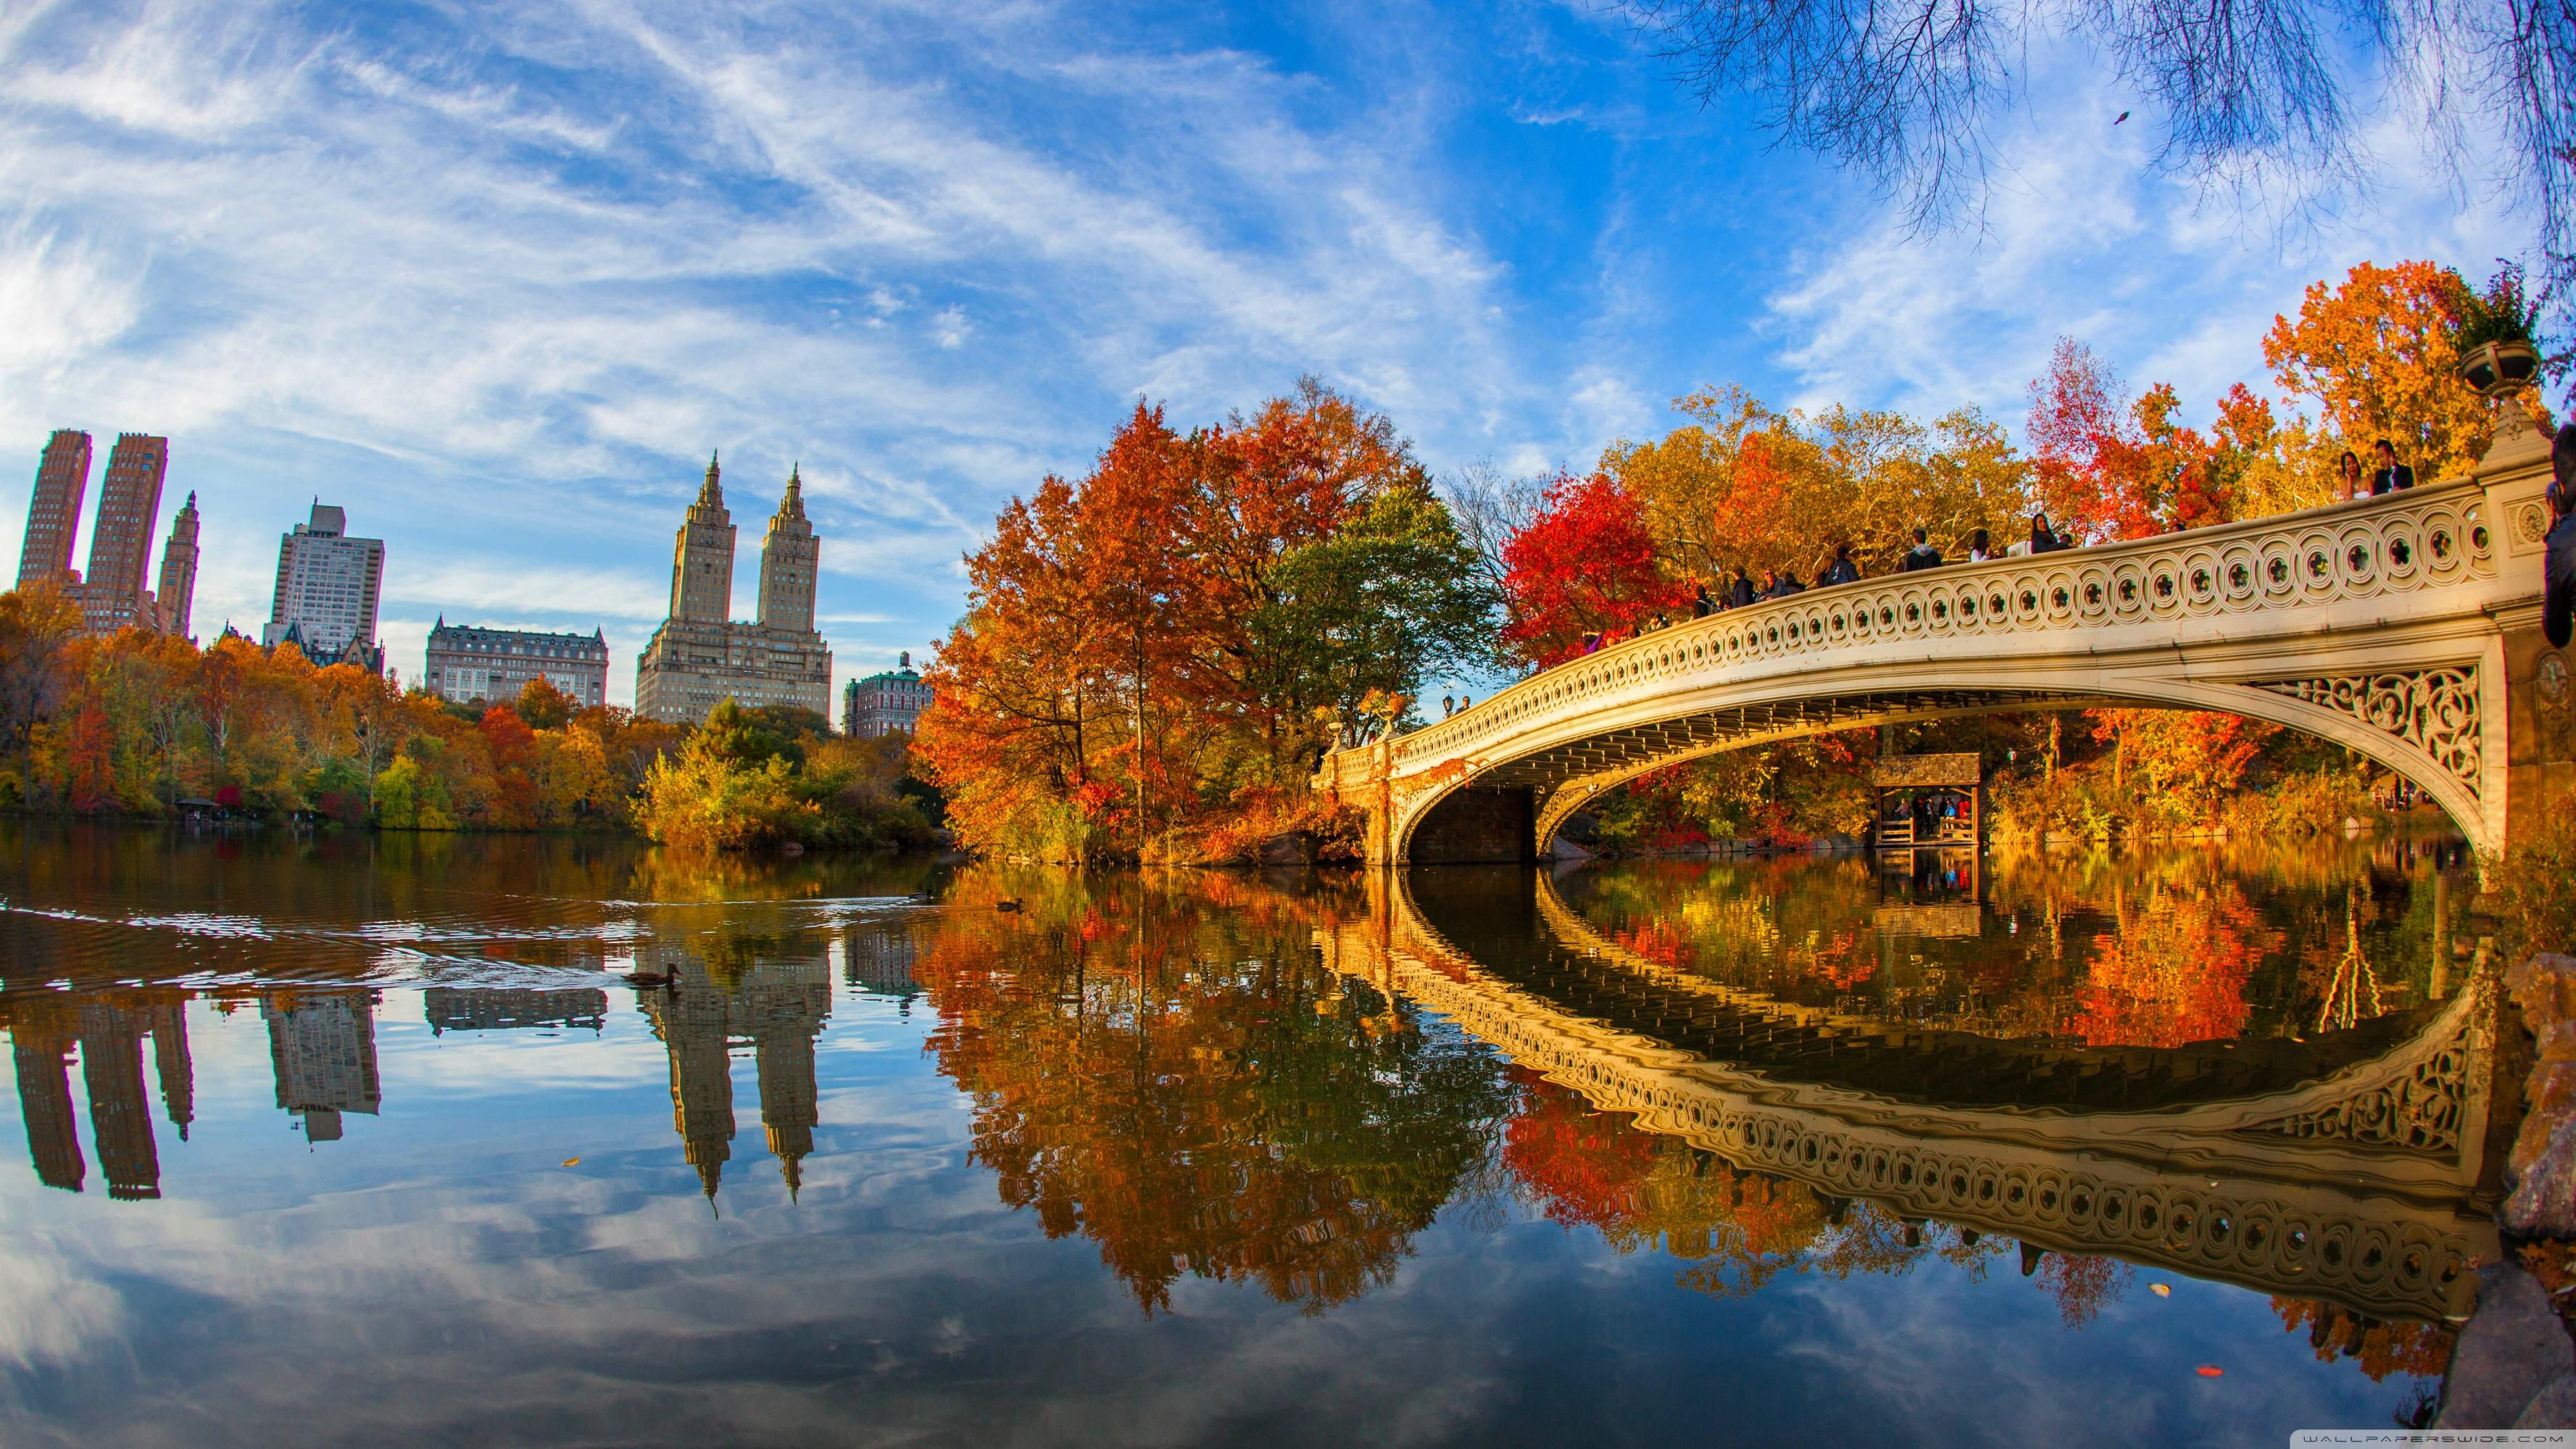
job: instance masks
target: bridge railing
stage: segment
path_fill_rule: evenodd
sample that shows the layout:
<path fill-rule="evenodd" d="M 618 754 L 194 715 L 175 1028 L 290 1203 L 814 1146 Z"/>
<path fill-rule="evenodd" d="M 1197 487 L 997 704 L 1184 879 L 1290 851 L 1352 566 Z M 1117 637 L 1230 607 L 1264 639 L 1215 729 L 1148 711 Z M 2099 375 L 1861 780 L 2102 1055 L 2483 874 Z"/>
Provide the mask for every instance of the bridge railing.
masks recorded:
<path fill-rule="evenodd" d="M 1870 578 L 1683 622 L 1554 666 L 1440 722 L 1389 741 L 1328 756 L 1320 784 L 1360 784 L 1376 770 L 1372 751 L 1387 750 L 1385 769 L 1397 775 L 1450 759 L 1559 713 L 1580 711 L 1638 688 L 1659 688 L 1679 674 L 1697 675 L 1908 642 L 2025 633 L 2123 629 L 2158 623 L 2187 624 L 2424 590 L 2496 577 L 2499 537 L 2480 483 L 2462 477 L 2355 502 L 2118 543 Z"/>

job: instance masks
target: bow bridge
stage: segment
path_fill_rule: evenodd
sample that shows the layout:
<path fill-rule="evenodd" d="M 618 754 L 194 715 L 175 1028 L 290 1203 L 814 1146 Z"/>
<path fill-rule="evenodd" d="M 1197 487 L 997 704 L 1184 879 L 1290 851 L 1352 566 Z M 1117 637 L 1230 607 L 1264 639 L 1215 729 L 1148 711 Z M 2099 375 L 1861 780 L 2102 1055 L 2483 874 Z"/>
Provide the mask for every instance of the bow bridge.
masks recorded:
<path fill-rule="evenodd" d="M 1543 671 L 1438 724 L 1327 756 L 1315 786 L 1366 813 L 1371 863 L 1525 860 L 1547 853 L 1561 824 L 1597 793 L 1645 772 L 1694 757 L 1827 731 L 1984 713 L 2116 705 L 2221 711 L 2286 726 L 2341 744 L 2415 782 L 2450 814 L 2478 849 L 2501 849 L 2541 807 L 2542 794 L 2576 780 L 2568 659 L 2540 633 L 2547 445 L 2530 431 L 2501 440 L 2475 474 L 2358 502 L 2124 543 L 1870 579 L 1688 621 Z"/>
<path fill-rule="evenodd" d="M 1679 1137 L 1738 1166 L 1802 1182 L 1825 1196 L 1872 1201 L 1900 1218 L 1934 1218 L 2056 1251 L 2110 1255 L 2295 1297 L 2322 1299 L 2371 1317 L 2460 1318 L 2473 1300 L 2473 1265 L 2497 1255 L 2488 1115 L 2496 1081 L 2496 983 L 2485 972 L 2445 1003 L 2361 1038 L 2332 1062 L 2280 1061 L 2232 1076 L 2210 1064 L 2248 1049 L 2027 1049 L 2021 1067 L 1996 1059 L 1987 1074 L 2022 1073 L 2021 1097 L 2057 1097 L 2052 1105 L 1924 1099 L 1867 1085 L 1874 1059 L 1914 1058 L 1931 1071 L 1875 1071 L 1878 1078 L 1923 1078 L 1957 1055 L 1962 1034 L 1859 1018 L 1762 997 L 1623 953 L 1579 923 L 1542 879 L 1536 904 L 1469 890 L 1442 897 L 1439 919 L 1469 923 L 1479 944 L 1473 956 L 1428 918 L 1414 887 L 1444 891 L 1452 881 L 1387 873 L 1372 877 L 1370 915 L 1316 933 L 1326 966 L 1437 1011 L 1531 1069 L 1654 1132 Z M 2052 1093 L 2037 1078 L 2052 1071 L 2071 1082 L 2126 1077 L 2112 1092 Z"/>

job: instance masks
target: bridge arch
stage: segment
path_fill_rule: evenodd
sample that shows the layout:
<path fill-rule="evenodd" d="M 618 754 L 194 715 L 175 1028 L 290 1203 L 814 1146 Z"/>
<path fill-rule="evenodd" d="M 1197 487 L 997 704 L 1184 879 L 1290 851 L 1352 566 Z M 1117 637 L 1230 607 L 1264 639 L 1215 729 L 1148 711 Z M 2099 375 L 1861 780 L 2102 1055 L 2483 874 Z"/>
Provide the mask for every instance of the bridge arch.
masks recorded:
<path fill-rule="evenodd" d="M 2568 661 L 2537 634 L 2546 457 L 2525 450 L 2466 477 L 2350 504 L 2097 548 L 1864 581 L 1687 622 L 1538 674 L 1433 727 L 1327 757 L 1317 787 L 1369 812 L 1372 860 L 1407 862 L 1422 826 L 1461 791 L 1530 791 L 1531 850 L 1542 849 L 1566 815 L 1608 787 L 1664 764 L 1828 730 L 1984 713 L 2110 705 L 2222 711 L 2283 726 L 2345 746 L 2419 784 L 2481 849 L 2499 849 L 2515 826 L 2516 781 L 2528 815 L 2547 786 L 2576 782 Z"/>

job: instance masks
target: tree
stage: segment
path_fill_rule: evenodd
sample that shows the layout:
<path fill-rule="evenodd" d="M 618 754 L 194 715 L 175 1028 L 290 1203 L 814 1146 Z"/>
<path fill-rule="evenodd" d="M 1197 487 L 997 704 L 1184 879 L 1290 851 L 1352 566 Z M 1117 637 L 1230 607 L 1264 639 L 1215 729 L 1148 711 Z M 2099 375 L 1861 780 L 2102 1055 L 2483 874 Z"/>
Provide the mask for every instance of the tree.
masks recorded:
<path fill-rule="evenodd" d="M 2212 10 L 2160 0 L 2066 1 L 2015 8 L 1966 6 L 1926 0 L 1783 6 L 1731 0 L 1629 0 L 1625 7 L 1703 103 L 1738 90 L 1762 101 L 1767 125 L 1790 142 L 1867 173 L 1899 195 L 1915 225 L 1940 225 L 1981 206 L 1992 157 L 1987 127 L 2023 95 L 2029 41 L 2062 34 L 2103 54 L 2162 137 L 2154 165 L 2250 200 L 2272 196 L 2284 180 L 2313 203 L 2366 186 L 2369 166 L 2356 138 L 2382 116 L 2352 90 L 2374 79 L 2416 111 L 2412 132 L 2462 166 L 2465 136 L 2493 119 L 2506 140 L 2507 185 L 2535 221 L 2535 241 L 2568 309 L 2576 273 L 2576 106 L 2576 9 L 2520 0 L 2432 0 L 2393 6 L 2366 0 L 2264 0 Z"/>
<path fill-rule="evenodd" d="M 1505 646 L 1521 661 L 1543 667 L 1580 653 L 1584 635 L 1629 627 L 1653 614 L 1685 607 L 1691 598 L 1689 586 L 1666 572 L 1636 496 L 1603 473 L 1584 478 L 1560 474 L 1547 488 L 1540 513 L 1507 544 L 1505 594 L 1510 618 L 1501 632 Z"/>
<path fill-rule="evenodd" d="M 29 589 L 0 595 L 0 747 L 17 753 L 26 750 L 32 729 L 50 714 L 60 700 L 68 682 L 62 666 L 62 653 L 80 632 L 80 608 L 59 590 L 41 583 Z"/>
<path fill-rule="evenodd" d="M 536 730 L 561 729 L 580 709 L 578 702 L 542 675 L 528 680 L 511 707 L 527 725 Z"/>
<path fill-rule="evenodd" d="M 2387 437 L 2424 482 L 2469 471 L 2485 453 L 2494 427 L 2486 402 L 2457 379 L 2458 354 L 2451 336 L 2469 289 L 2456 273 L 2427 261 L 2407 261 L 2384 267 L 2366 262 L 2354 266 L 2339 287 L 2320 281 L 2308 286 L 2296 321 L 2278 315 L 2263 343 L 2264 357 L 2283 389 L 2313 398 L 2344 445 L 2367 456 L 2376 440 Z"/>
<path fill-rule="evenodd" d="M 1383 492 L 1333 535 L 1290 552 L 1271 572 L 1272 599 L 1251 620 L 1252 658 L 1275 677 L 1256 680 L 1260 693 L 1330 711 L 1338 732 L 1347 739 L 1370 694 L 1406 694 L 1428 673 L 1474 665 L 1489 647 L 1497 601 L 1475 576 L 1474 561 L 1448 510 L 1423 486 Z M 1320 757 L 1325 741 L 1308 741 L 1307 768 Z"/>

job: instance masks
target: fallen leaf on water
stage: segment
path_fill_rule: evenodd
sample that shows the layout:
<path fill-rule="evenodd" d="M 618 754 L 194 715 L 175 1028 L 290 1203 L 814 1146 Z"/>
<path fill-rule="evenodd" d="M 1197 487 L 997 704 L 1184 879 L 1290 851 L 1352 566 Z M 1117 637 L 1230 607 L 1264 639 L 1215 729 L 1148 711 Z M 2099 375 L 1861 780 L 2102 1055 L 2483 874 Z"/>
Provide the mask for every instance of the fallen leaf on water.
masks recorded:
<path fill-rule="evenodd" d="M 2196 1372 L 2203 1377 L 2213 1378 L 2223 1376 L 2224 1370 L 2216 1366 L 2208 1365 L 2201 1365 Z"/>
<path fill-rule="evenodd" d="M 565 1159 L 562 1165 L 566 1167 L 570 1167 L 578 1165 L 582 1159 L 577 1156 Z"/>
<path fill-rule="evenodd" d="M 2170 1298 L 2172 1289 L 2168 1285 L 2161 1283 L 2152 1283 L 2149 1290 L 2160 1298 Z"/>

